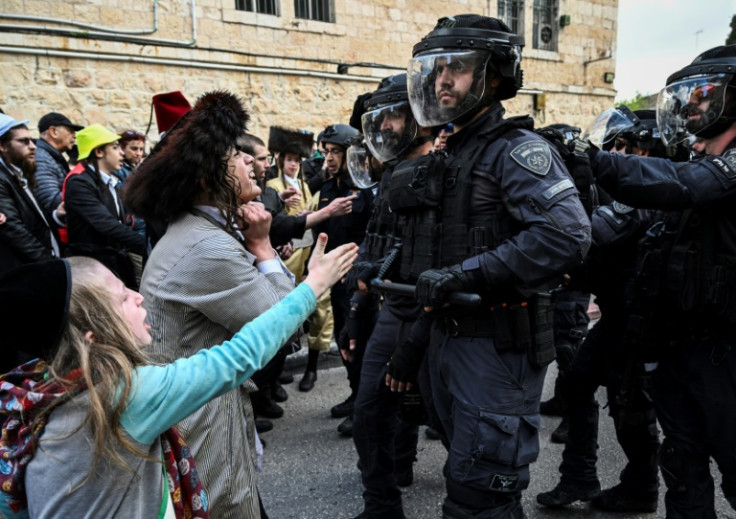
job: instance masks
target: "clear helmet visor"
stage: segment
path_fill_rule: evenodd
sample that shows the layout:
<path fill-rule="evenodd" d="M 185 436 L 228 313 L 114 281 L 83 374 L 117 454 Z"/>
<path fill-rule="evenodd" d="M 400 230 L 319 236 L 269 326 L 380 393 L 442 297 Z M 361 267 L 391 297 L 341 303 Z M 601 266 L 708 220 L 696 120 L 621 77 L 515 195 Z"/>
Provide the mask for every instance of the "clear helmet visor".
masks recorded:
<path fill-rule="evenodd" d="M 585 141 L 589 141 L 599 148 L 605 149 L 610 144 L 614 141 L 615 137 L 624 131 L 632 128 L 636 124 L 623 112 L 615 108 L 611 108 L 602 112 L 586 130 L 581 134 L 581 139 Z"/>
<path fill-rule="evenodd" d="M 697 76 L 675 82 L 667 86 L 659 93 L 656 112 L 657 122 L 663 142 L 667 145 L 672 145 L 688 141 L 701 131 L 715 123 L 723 113 L 726 100 L 727 85 L 732 78 L 732 74 L 714 74 Z"/>
<path fill-rule="evenodd" d="M 485 72 L 490 53 L 482 50 L 434 49 L 428 53 L 418 55 L 410 60 L 407 73 L 407 83 L 410 105 L 418 125 L 429 127 L 443 125 L 452 121 L 474 109 L 482 99 L 485 91 Z"/>
<path fill-rule="evenodd" d="M 383 106 L 367 112 L 361 118 L 365 142 L 373 156 L 381 162 L 387 162 L 400 156 L 409 146 L 416 137 L 418 129 L 407 100 L 397 103 Z"/>
<path fill-rule="evenodd" d="M 362 189 L 372 188 L 377 182 L 371 178 L 370 171 L 370 166 L 369 162 L 371 157 L 363 143 L 359 144 L 352 144 L 347 151 L 347 164 L 349 174 L 355 186 Z"/>

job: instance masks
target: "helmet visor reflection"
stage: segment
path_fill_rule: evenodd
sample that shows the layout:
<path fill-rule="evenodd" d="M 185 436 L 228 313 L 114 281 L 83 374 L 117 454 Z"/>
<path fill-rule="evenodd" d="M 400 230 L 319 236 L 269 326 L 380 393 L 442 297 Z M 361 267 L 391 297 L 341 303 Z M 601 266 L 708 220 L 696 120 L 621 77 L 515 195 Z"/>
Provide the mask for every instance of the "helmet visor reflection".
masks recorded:
<path fill-rule="evenodd" d="M 381 162 L 386 162 L 398 157 L 406 150 L 417 135 L 417 126 L 407 101 L 397 103 L 383 106 L 363 114 L 362 119 L 362 125 L 365 141 L 372 155 Z"/>
<path fill-rule="evenodd" d="M 362 189 L 372 188 L 377 182 L 371 179 L 369 163 L 370 156 L 363 144 L 352 144 L 347 151 L 347 162 L 349 174 L 355 186 Z"/>
<path fill-rule="evenodd" d="M 689 139 L 716 122 L 723 113 L 726 100 L 727 86 L 733 76 L 729 74 L 716 74 L 692 77 L 672 83 L 663 89 L 659 94 L 657 102 L 657 121 L 661 134 L 663 142 L 668 145 L 681 143 Z"/>
<path fill-rule="evenodd" d="M 410 60 L 407 73 L 407 82 L 410 105 L 418 124 L 427 127 L 446 124 L 469 112 L 479 104 L 485 92 L 485 72 L 490 53 L 482 50 L 455 50 L 433 49 L 429 54 L 419 55 Z"/>
<path fill-rule="evenodd" d="M 581 140 L 588 141 L 600 148 L 606 148 L 620 133 L 633 127 L 635 124 L 625 113 L 615 108 L 611 108 L 602 112 L 586 130 L 581 134 Z"/>

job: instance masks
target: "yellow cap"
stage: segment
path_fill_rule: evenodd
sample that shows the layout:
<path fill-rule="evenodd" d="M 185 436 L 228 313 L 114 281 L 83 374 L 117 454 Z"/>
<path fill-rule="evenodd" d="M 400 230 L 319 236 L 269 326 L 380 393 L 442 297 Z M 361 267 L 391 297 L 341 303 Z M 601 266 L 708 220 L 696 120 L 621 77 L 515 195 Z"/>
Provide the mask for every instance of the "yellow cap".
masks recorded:
<path fill-rule="evenodd" d="M 76 140 L 79 153 L 78 160 L 85 160 L 95 148 L 120 140 L 120 136 L 101 125 L 96 123 L 86 127 L 76 133 Z"/>

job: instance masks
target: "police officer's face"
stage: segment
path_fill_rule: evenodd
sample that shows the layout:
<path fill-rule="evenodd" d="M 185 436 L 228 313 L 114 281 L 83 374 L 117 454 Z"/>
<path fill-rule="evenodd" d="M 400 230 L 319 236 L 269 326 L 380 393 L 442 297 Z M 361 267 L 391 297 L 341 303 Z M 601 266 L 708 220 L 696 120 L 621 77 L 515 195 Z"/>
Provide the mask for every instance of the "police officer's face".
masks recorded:
<path fill-rule="evenodd" d="M 627 150 L 628 142 L 627 140 L 621 137 L 616 137 L 613 146 L 610 151 L 612 153 L 627 154 Z"/>
<path fill-rule="evenodd" d="M 461 104 L 471 89 L 474 80 L 473 73 L 475 66 L 475 60 L 467 57 L 462 58 L 448 59 L 449 58 L 437 58 L 436 68 L 435 91 L 439 106 L 442 109 L 454 108 Z"/>
<path fill-rule="evenodd" d="M 332 176 L 339 173 L 340 167 L 343 161 L 344 153 L 345 153 L 342 147 L 332 143 L 327 143 L 324 145 L 325 153 L 325 162 L 326 168 Z"/>
<path fill-rule="evenodd" d="M 380 129 L 382 133 L 390 132 L 398 134 L 402 133 L 406 125 L 406 114 L 399 110 L 394 110 L 386 114 L 381 123 Z"/>

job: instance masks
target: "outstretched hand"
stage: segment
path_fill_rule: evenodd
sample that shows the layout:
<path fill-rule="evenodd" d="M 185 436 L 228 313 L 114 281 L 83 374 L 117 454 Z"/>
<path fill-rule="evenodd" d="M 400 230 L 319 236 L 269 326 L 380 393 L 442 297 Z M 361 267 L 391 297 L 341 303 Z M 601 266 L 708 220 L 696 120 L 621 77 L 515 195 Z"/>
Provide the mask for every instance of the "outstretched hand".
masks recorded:
<path fill-rule="evenodd" d="M 328 236 L 324 233 L 320 233 L 317 239 L 312 255 L 308 264 L 308 271 L 309 273 L 304 282 L 308 284 L 313 290 L 317 297 L 346 275 L 352 266 L 358 254 L 358 246 L 354 243 L 350 243 L 342 245 L 325 254 L 324 252 L 327 242 Z"/>

